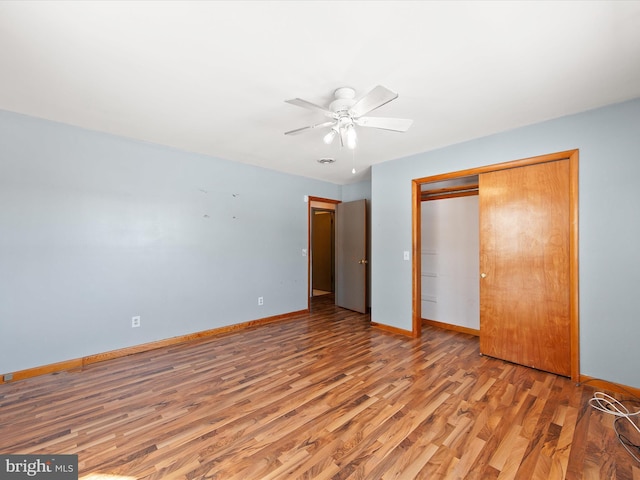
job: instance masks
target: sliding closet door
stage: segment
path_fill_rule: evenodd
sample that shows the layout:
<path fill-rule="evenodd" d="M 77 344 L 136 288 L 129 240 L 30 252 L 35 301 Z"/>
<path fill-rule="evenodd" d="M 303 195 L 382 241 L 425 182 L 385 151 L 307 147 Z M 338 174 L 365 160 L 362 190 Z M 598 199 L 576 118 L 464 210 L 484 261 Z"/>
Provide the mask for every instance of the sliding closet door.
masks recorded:
<path fill-rule="evenodd" d="M 566 376 L 571 376 L 570 274 L 570 183 L 569 160 L 561 160 L 480 174 L 479 182 L 480 244 L 480 349 L 483 354 Z"/>

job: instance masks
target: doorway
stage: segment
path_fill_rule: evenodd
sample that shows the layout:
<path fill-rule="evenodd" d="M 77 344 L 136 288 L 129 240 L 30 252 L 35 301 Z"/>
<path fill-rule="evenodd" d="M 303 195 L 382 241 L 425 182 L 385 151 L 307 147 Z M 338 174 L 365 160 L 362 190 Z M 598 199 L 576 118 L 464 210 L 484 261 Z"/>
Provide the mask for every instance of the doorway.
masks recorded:
<path fill-rule="evenodd" d="M 311 296 L 318 296 L 331 294 L 335 292 L 335 211 L 332 209 L 311 207 L 311 246 L 310 250 L 311 262 Z"/>
<path fill-rule="evenodd" d="M 450 195 L 460 188 L 456 186 L 435 192 L 433 186 L 438 182 L 456 180 L 495 172 L 518 169 L 524 172 L 527 167 L 558 162 L 566 161 L 566 175 L 561 187 L 566 192 L 565 204 L 566 249 L 564 257 L 566 263 L 563 272 L 558 274 L 558 278 L 566 276 L 565 289 L 565 315 L 562 321 L 567 323 L 562 343 L 567 347 L 566 352 L 569 370 L 560 373 L 568 376 L 577 381 L 579 377 L 578 290 L 578 150 L 564 152 L 525 159 L 413 180 L 412 185 L 413 210 L 412 214 L 413 232 L 413 337 L 421 337 L 422 315 L 421 294 L 422 290 L 421 240 L 421 205 L 425 191 L 430 190 L 437 195 Z M 478 280 L 482 288 L 490 288 L 492 282 L 480 283 L 490 273 L 478 272 Z M 549 278 L 549 270 L 539 268 L 532 275 L 540 273 L 540 277 Z M 529 218 L 514 215 L 511 220 L 524 224 Z M 541 313 L 538 318 L 553 317 L 557 320 L 555 312 Z M 513 298 L 513 305 L 523 296 L 509 294 L 507 298 Z M 480 338 L 482 346 L 483 334 L 483 323 L 481 318 Z M 524 345 L 529 340 L 516 339 Z M 504 183 L 503 188 L 509 188 L 514 186 Z M 526 182 L 536 182 L 528 176 Z M 546 300 L 538 303 L 546 306 Z M 549 304 L 554 303 L 555 299 L 550 299 Z M 483 182 L 480 182 L 480 196 Z M 523 256 L 522 261 L 530 261 Z M 513 317 L 510 321 L 520 321 Z M 492 310 L 485 308 L 484 313 Z M 499 341 L 503 335 L 497 335 Z M 526 255 L 526 250 L 519 255 Z M 515 340 L 511 335 L 508 340 Z M 482 201 L 480 207 L 482 213 Z M 537 341 L 532 337 L 531 341 Z M 538 189 L 543 192 L 543 188 Z"/>
<path fill-rule="evenodd" d="M 332 229 L 335 233 L 335 214 L 336 206 L 341 201 L 327 198 L 308 196 L 308 240 L 307 259 L 308 285 L 307 292 L 307 307 L 310 311 L 312 304 L 312 299 L 322 299 L 333 303 L 336 283 L 335 278 L 335 257 L 336 253 L 335 236 L 330 240 L 326 235 L 327 226 L 323 224 L 333 217 Z M 320 230 L 320 239 L 313 239 L 318 232 L 313 230 Z M 320 252 L 314 252 L 315 246 L 320 246 Z M 320 224 L 316 229 L 313 228 L 316 223 Z M 316 269 L 320 269 L 322 273 L 314 272 Z M 315 212 L 331 212 L 330 214 L 322 213 Z M 331 266 L 327 264 L 333 262 Z"/>
<path fill-rule="evenodd" d="M 479 244 L 478 175 L 456 179 L 424 184 L 421 195 L 421 317 L 423 325 L 429 325 L 479 336 L 479 288 L 477 273 L 479 269 Z"/>
<path fill-rule="evenodd" d="M 332 293 L 336 306 L 362 313 L 367 313 L 368 305 L 368 240 L 367 201 L 364 199 L 346 202 L 315 197 L 308 197 L 308 248 L 302 253 L 308 256 L 308 308 L 311 309 L 311 299 L 315 296 L 329 296 L 326 292 Z M 333 235 L 329 240 L 323 233 L 323 239 L 314 239 L 314 223 L 318 223 L 317 231 L 332 231 Z M 321 244 L 321 252 L 315 252 L 314 245 Z M 323 279 L 317 277 L 313 270 L 319 270 Z M 333 260 L 333 265 L 327 265 L 327 260 Z M 331 217 L 334 221 L 332 226 L 327 224 L 331 223 Z M 333 271 L 333 280 L 331 281 L 331 271 Z M 326 245 L 323 251 L 322 243 Z M 314 264 L 319 261 L 322 265 Z M 327 244 L 333 247 L 326 248 Z"/>

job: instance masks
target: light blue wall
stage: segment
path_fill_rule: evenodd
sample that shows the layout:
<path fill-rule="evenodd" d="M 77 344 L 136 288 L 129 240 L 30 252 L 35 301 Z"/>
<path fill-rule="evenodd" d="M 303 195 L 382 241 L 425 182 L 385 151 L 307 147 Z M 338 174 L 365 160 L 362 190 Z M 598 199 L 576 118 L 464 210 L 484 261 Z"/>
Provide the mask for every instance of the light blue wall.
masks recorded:
<path fill-rule="evenodd" d="M 371 200 L 371 183 L 370 179 L 356 183 L 344 185 L 342 188 L 342 201 L 346 202 L 364 199 L 367 199 L 369 204 Z"/>
<path fill-rule="evenodd" d="M 402 252 L 411 249 L 411 179 L 418 178 L 572 149 L 579 148 L 580 333 L 582 374 L 640 388 L 640 350 L 637 343 L 640 338 L 640 307 L 638 301 L 640 290 L 640 174 L 640 99 L 538 124 L 389 162 L 375 165 L 372 170 L 372 197 L 374 201 L 372 212 L 372 321 L 408 330 L 412 329 L 412 283 L 411 262 L 403 261 Z"/>
<path fill-rule="evenodd" d="M 148 144 L 0 111 L 0 374 L 307 308 L 307 259 L 301 255 L 307 244 L 307 206 L 304 195 L 341 199 L 341 186 Z M 131 316 L 141 315 L 141 328 L 131 329 Z M 264 296 L 264 307 L 257 306 L 257 296 Z"/>

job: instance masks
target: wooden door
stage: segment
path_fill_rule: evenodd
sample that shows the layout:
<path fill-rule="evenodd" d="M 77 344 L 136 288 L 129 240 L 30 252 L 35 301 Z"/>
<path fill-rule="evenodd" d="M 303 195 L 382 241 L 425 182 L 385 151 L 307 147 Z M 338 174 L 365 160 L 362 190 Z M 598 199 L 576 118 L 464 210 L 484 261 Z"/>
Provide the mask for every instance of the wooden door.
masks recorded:
<path fill-rule="evenodd" d="M 366 199 L 350 202 L 337 204 L 335 217 L 336 229 L 336 271 L 335 294 L 335 305 L 362 313 L 367 312 L 367 228 Z"/>
<path fill-rule="evenodd" d="M 480 349 L 483 354 L 566 376 L 571 376 L 570 259 L 570 183 L 569 160 L 561 160 L 480 174 L 479 182 L 480 240 Z"/>
<path fill-rule="evenodd" d="M 311 243 L 312 261 L 312 289 L 333 292 L 334 288 L 334 211 L 314 209 L 312 211 L 312 239 Z"/>

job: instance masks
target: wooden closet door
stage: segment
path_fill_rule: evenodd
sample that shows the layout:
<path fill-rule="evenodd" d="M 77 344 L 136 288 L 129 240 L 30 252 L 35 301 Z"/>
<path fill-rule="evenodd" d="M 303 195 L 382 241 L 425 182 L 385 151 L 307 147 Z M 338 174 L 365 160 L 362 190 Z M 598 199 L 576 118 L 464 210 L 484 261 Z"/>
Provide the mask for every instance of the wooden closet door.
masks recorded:
<path fill-rule="evenodd" d="M 480 240 L 480 350 L 484 354 L 538 369 L 566 376 L 571 374 L 570 278 L 570 180 L 568 159 L 480 174 L 479 182 Z"/>

